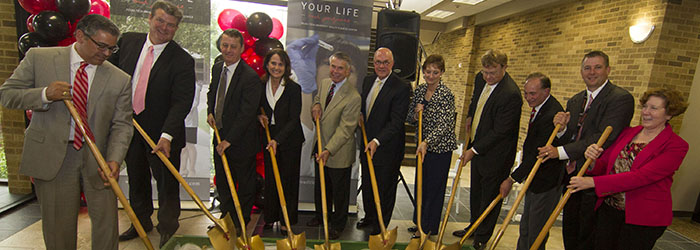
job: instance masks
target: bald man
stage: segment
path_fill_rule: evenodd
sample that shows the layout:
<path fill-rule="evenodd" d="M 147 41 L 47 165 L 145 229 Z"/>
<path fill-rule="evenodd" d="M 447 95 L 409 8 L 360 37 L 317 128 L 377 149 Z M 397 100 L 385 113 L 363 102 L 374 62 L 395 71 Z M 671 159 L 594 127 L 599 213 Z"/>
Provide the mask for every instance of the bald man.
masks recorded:
<path fill-rule="evenodd" d="M 379 48 L 374 54 L 373 60 L 375 75 L 370 75 L 364 78 L 361 95 L 362 99 L 361 113 L 365 123 L 368 143 L 363 149 L 371 154 L 377 180 L 383 218 L 385 225 L 389 224 L 395 204 L 397 183 L 400 166 L 404 156 L 405 136 L 404 122 L 410 97 L 411 90 L 409 85 L 402 79 L 392 72 L 394 61 L 392 51 L 387 48 Z M 377 210 L 374 201 L 366 153 L 361 153 L 360 157 L 362 168 L 362 184 L 363 206 L 365 217 L 356 224 L 356 228 L 367 228 L 372 230 L 371 234 L 379 234 Z"/>

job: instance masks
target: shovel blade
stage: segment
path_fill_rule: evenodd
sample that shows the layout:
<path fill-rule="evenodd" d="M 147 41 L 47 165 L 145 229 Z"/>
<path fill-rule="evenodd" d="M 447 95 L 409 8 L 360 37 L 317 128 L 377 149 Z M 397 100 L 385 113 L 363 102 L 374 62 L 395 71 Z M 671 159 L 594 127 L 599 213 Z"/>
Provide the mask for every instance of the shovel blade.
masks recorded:
<path fill-rule="evenodd" d="M 297 235 L 291 235 L 291 244 L 289 238 L 286 238 L 278 240 L 276 242 L 277 249 L 286 250 L 305 250 L 306 248 L 306 243 L 305 232 L 302 233 Z"/>
<path fill-rule="evenodd" d="M 249 244 L 246 244 L 246 239 L 242 237 L 247 237 L 245 236 L 241 236 L 236 239 L 236 244 L 239 249 L 250 250 L 264 250 L 265 248 L 264 244 L 261 238 L 257 235 L 253 236 L 248 239 Z"/>
<path fill-rule="evenodd" d="M 396 241 L 397 237 L 397 230 L 395 227 L 393 230 L 387 231 L 385 235 L 377 234 L 379 235 L 370 235 L 368 245 L 370 250 L 387 250 L 392 249 Z"/>
<path fill-rule="evenodd" d="M 226 233 L 223 229 L 217 226 L 215 226 L 208 230 L 207 234 L 214 249 L 219 250 L 233 250 L 235 246 L 234 241 Z"/>
<path fill-rule="evenodd" d="M 336 242 L 330 244 L 330 249 L 326 247 L 326 244 L 314 245 L 314 249 L 317 250 L 341 250 L 341 246 L 340 243 Z"/>

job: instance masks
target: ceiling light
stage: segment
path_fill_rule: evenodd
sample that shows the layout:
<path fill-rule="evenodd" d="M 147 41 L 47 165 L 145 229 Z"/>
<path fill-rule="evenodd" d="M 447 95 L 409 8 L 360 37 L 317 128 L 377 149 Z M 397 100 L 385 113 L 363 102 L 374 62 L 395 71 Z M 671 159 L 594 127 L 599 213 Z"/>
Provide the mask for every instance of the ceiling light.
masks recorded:
<path fill-rule="evenodd" d="M 427 17 L 444 18 L 454 14 L 456 12 L 451 11 L 441 10 L 435 10 L 426 15 Z"/>
<path fill-rule="evenodd" d="M 635 43 L 641 43 L 647 40 L 650 36 L 655 27 L 655 26 L 649 23 L 645 22 L 641 22 L 629 27 L 629 33 L 631 40 Z"/>
<path fill-rule="evenodd" d="M 461 3 L 466 4 L 475 5 L 484 1 L 485 0 L 453 0 L 453 2 L 457 3 Z"/>

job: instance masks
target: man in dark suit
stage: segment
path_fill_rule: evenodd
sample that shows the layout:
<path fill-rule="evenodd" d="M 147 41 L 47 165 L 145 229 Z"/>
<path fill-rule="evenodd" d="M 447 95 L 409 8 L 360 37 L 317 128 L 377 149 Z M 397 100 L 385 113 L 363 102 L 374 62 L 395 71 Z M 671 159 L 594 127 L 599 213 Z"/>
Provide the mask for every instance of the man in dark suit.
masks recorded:
<path fill-rule="evenodd" d="M 586 90 L 580 92 L 573 96 L 567 103 L 567 112 L 558 112 L 554 119 L 554 124 L 562 124 L 562 129 L 557 136 L 561 139 L 562 146 L 554 147 L 552 146 L 539 148 L 539 157 L 550 159 L 569 160 L 566 166 L 567 175 L 564 179 L 565 184 L 569 182 L 570 177 L 575 176 L 585 161 L 584 152 L 589 145 L 596 143 L 607 126 L 612 126 L 613 131 L 603 145 L 604 149 L 611 145 L 622 130 L 628 127 L 634 112 L 634 98 L 628 91 L 613 84 L 607 79 L 610 72 L 609 59 L 605 53 L 600 51 L 591 51 L 584 56 L 581 67 L 581 75 L 586 85 Z M 593 189 L 573 193 L 564 208 L 562 233 L 566 249 L 593 249 L 593 240 L 595 216 L 594 209 L 597 197 Z"/>
<path fill-rule="evenodd" d="M 552 121 L 556 113 L 564 110 L 556 98 L 550 95 L 551 85 L 550 79 L 542 73 L 536 72 L 528 75 L 524 87 L 524 95 L 528 105 L 532 108 L 528 122 L 529 123 L 526 137 L 522 147 L 522 160 L 520 166 L 506 179 L 501 184 L 501 193 L 505 198 L 511 189 L 514 182 L 522 183 L 530 173 L 536 163 L 539 152 L 538 147 L 544 146 L 555 128 Z M 561 181 L 564 172 L 563 168 L 565 161 L 552 160 L 541 164 L 526 192 L 523 215 L 520 224 L 520 234 L 517 245 L 517 249 L 530 249 L 536 238 L 560 199 L 561 193 Z M 551 145 L 560 146 L 559 139 L 555 138 Z M 539 249 L 544 250 L 546 243 L 546 237 Z"/>
<path fill-rule="evenodd" d="M 185 127 L 184 120 L 191 108 L 195 87 L 194 59 L 172 39 L 182 18 L 182 12 L 172 3 L 160 1 L 153 4 L 149 18 L 149 34 L 137 33 L 125 33 L 119 40 L 120 51 L 112 55 L 110 61 L 132 76 L 134 118 L 143 128 L 152 140 L 157 141 L 155 150 L 149 147 L 142 136 L 134 136 L 126 158 L 129 187 L 130 203 L 145 230 L 150 231 L 153 227 L 150 217 L 153 212 L 151 189 L 151 175 L 157 182 L 159 207 L 157 228 L 161 235 L 160 240 L 161 247 L 179 228 L 180 203 L 178 182 L 154 153 L 159 150 L 166 155 L 175 167 L 179 169 L 181 151 L 185 144 Z M 120 235 L 120 240 L 128 240 L 138 237 L 137 233 L 133 226 Z"/>
<path fill-rule="evenodd" d="M 388 226 L 393 212 L 396 196 L 397 181 L 401 163 L 403 159 L 405 146 L 405 130 L 404 123 L 411 92 L 410 86 L 395 74 L 391 74 L 394 62 L 392 51 L 387 48 L 378 48 L 374 54 L 374 69 L 376 74 L 365 77 L 362 89 L 362 102 L 361 111 L 365 124 L 368 142 L 364 149 L 370 153 L 374 166 L 384 223 Z M 372 234 L 379 233 L 377 212 L 372 189 L 366 154 L 361 152 L 360 157 L 362 168 L 362 184 L 363 206 L 365 217 L 356 223 L 357 228 L 372 227 Z"/>
<path fill-rule="evenodd" d="M 221 136 L 221 143 L 214 142 L 215 149 L 214 158 L 217 188 L 221 205 L 222 217 L 229 213 L 238 227 L 244 226 L 249 222 L 255 193 L 255 154 L 261 150 L 259 131 L 257 124 L 257 113 L 263 91 L 263 86 L 257 73 L 240 58 L 244 48 L 242 34 L 236 29 L 227 29 L 222 33 L 217 41 L 217 46 L 222 54 L 223 61 L 217 63 L 212 66 L 212 78 L 208 94 L 208 114 L 207 121 L 210 126 L 218 128 Z M 224 153 L 226 155 L 234 182 L 238 183 L 237 190 L 245 222 L 240 223 L 236 215 L 233 201 L 221 157 Z"/>
<path fill-rule="evenodd" d="M 85 110 L 84 124 L 91 128 L 94 136 L 93 140 L 104 157 L 114 178 L 118 178 L 119 166 L 126 154 L 133 131 L 131 124 L 131 86 L 128 75 L 104 59 L 119 49 L 116 45 L 120 30 L 108 19 L 99 15 L 87 15 L 78 22 L 75 33 L 76 42 L 69 47 L 31 48 L 13 73 L 0 88 L 0 102 L 7 108 L 35 110 L 32 121 L 26 131 L 20 169 L 20 173 L 34 178 L 34 186 L 41 209 L 43 235 L 46 249 L 76 249 L 76 235 L 81 187 L 87 199 L 92 231 L 92 249 L 118 249 L 118 225 L 117 200 L 97 162 L 83 139 L 63 101 L 73 99 L 77 110 Z"/>
<path fill-rule="evenodd" d="M 498 194 L 501 181 L 507 177 L 514 162 L 517 144 L 522 101 L 519 88 L 506 71 L 507 65 L 507 55 L 497 50 L 488 50 L 481 58 L 483 69 L 477 75 L 475 79 L 474 90 L 469 108 L 466 128 L 469 133 L 469 149 L 459 158 L 463 161 L 471 161 L 471 190 L 470 194 L 471 222 L 475 222 L 480 215 Z M 500 202 L 475 231 L 475 239 L 473 244 L 475 249 L 483 249 L 493 232 L 500 210 Z M 453 232 L 456 236 L 462 236 L 466 233 L 466 229 Z"/>

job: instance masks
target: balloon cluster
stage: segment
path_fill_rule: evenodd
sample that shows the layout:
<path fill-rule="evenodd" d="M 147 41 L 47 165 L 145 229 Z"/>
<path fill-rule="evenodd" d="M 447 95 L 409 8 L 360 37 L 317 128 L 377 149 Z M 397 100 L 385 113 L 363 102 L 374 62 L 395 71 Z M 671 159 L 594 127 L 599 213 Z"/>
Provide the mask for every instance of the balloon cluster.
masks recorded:
<path fill-rule="evenodd" d="M 278 48 L 283 49 L 283 44 L 278 40 L 284 35 L 284 28 L 281 22 L 276 18 L 271 18 L 266 13 L 256 12 L 246 18 L 242 13 L 234 9 L 225 9 L 218 15 L 218 25 L 223 30 L 234 28 L 241 32 L 243 36 L 244 48 L 241 58 L 249 65 L 261 76 L 265 73 L 263 65 L 263 58 L 268 51 Z"/>
<path fill-rule="evenodd" d="M 31 14 L 27 19 L 26 23 L 27 27 L 30 32 L 23 34 L 18 41 L 18 48 L 23 55 L 32 47 L 61 46 L 67 46 L 76 41 L 73 35 L 78 21 L 84 16 L 90 14 L 98 14 L 110 18 L 110 8 L 108 4 L 102 0 L 17 0 L 25 10 Z"/>

